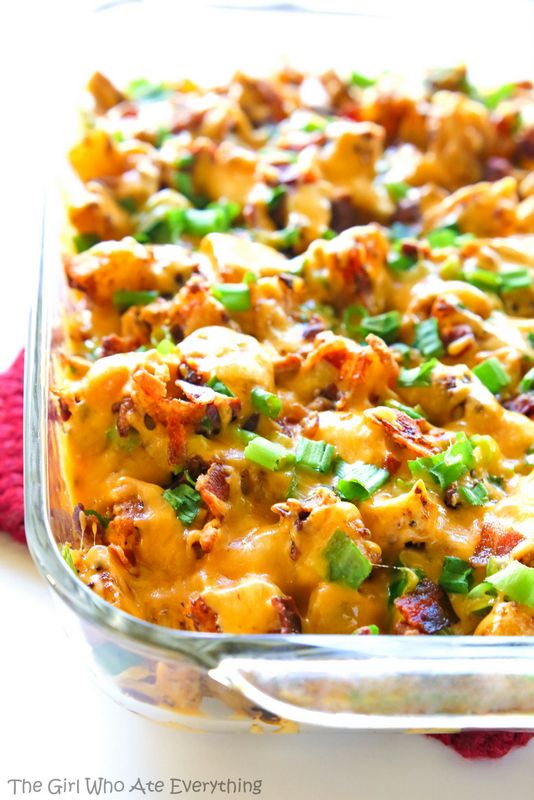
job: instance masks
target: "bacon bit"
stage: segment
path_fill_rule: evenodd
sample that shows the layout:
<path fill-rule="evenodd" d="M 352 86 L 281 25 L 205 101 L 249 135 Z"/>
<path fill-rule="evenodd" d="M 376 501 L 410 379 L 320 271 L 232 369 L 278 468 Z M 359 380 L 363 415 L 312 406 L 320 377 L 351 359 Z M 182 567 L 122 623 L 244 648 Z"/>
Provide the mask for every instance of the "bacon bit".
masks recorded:
<path fill-rule="evenodd" d="M 304 341 L 311 341 L 321 332 L 325 330 L 324 323 L 320 320 L 315 321 L 311 321 L 303 326 L 302 333 Z"/>
<path fill-rule="evenodd" d="M 214 610 L 209 606 L 201 596 L 190 598 L 186 608 L 186 617 L 191 620 L 193 626 L 196 631 L 205 632 L 216 633 L 221 631 L 218 621 L 218 616 Z"/>
<path fill-rule="evenodd" d="M 421 210 L 419 200 L 413 200 L 405 198 L 400 201 L 392 218 L 392 221 L 400 222 L 407 225 L 418 223 L 421 217 Z"/>
<path fill-rule="evenodd" d="M 135 551 L 140 539 L 140 532 L 132 518 L 127 516 L 120 515 L 113 518 L 110 522 L 104 534 L 104 541 L 111 546 L 114 545 L 119 546 L 123 551 L 131 564 L 135 566 L 136 560 Z"/>
<path fill-rule="evenodd" d="M 441 337 L 445 346 L 451 355 L 459 355 L 464 352 L 475 343 L 475 336 L 471 327 L 467 324 L 459 324 L 441 332 Z"/>
<path fill-rule="evenodd" d="M 427 435 L 431 428 L 428 422 L 423 419 L 413 419 L 403 412 L 390 409 L 379 409 L 369 409 L 364 414 L 373 422 L 382 426 L 387 436 L 402 448 L 406 448 L 419 456 L 430 456 L 438 450 L 436 443 Z"/>
<path fill-rule="evenodd" d="M 503 157 L 493 156 L 487 159 L 483 169 L 483 180 L 493 182 L 497 181 L 512 174 L 513 167 L 509 160 Z"/>
<path fill-rule="evenodd" d="M 293 597 L 272 597 L 272 604 L 279 617 L 280 623 L 280 634 L 302 633 L 302 622 Z"/>
<path fill-rule="evenodd" d="M 507 409 L 524 415 L 534 420 L 534 395 L 531 393 L 523 393 L 510 400 L 503 403 L 503 404 Z"/>
<path fill-rule="evenodd" d="M 136 350 L 142 343 L 138 337 L 128 336 L 123 337 L 116 334 L 110 334 L 102 337 L 102 356 L 105 357 L 117 354 L 120 354 Z"/>
<path fill-rule="evenodd" d="M 384 460 L 383 467 L 385 469 L 391 474 L 395 474 L 401 466 L 401 462 L 391 453 L 387 453 L 387 454 Z"/>
<path fill-rule="evenodd" d="M 178 370 L 184 380 L 189 384 L 193 384 L 198 386 L 202 386 L 205 384 L 205 380 L 203 376 L 187 363 L 184 362 L 179 365 Z"/>
<path fill-rule="evenodd" d="M 167 430 L 169 438 L 168 451 L 168 461 L 170 465 L 181 464 L 185 456 L 186 450 L 186 429 L 181 419 L 181 415 L 171 411 L 167 420 Z"/>
<path fill-rule="evenodd" d="M 300 554 L 300 550 L 293 539 L 291 539 L 290 542 L 289 554 L 292 561 L 296 561 L 299 558 Z"/>
<path fill-rule="evenodd" d="M 478 566 L 487 564 L 491 556 L 504 556 L 509 554 L 525 537 L 521 534 L 495 520 L 493 520 L 484 524 L 481 531 L 480 536 L 473 555 L 470 560 L 471 564 Z"/>
<path fill-rule="evenodd" d="M 210 466 L 206 474 L 200 476 L 197 481 L 196 488 L 205 503 L 213 515 L 222 517 L 228 509 L 227 502 L 229 498 L 230 488 L 228 481 L 230 470 L 227 466 L 217 462 L 213 462 Z"/>
<path fill-rule="evenodd" d="M 445 592 L 440 586 L 425 578 L 421 580 L 412 592 L 395 600 L 395 605 L 408 625 L 420 633 L 427 634 L 434 634 L 457 622 L 458 618 L 455 613 Z"/>
<path fill-rule="evenodd" d="M 362 211 L 355 207 L 350 196 L 344 196 L 330 201 L 331 211 L 330 228 L 337 233 L 341 233 L 345 230 L 354 226 L 364 224 L 370 221 L 369 214 Z"/>
<path fill-rule="evenodd" d="M 58 396 L 58 403 L 61 420 L 65 422 L 69 420 L 72 414 L 67 403 L 62 396 Z"/>
<path fill-rule="evenodd" d="M 301 367 L 302 359 L 298 354 L 290 353 L 274 362 L 274 370 L 275 378 L 286 375 L 289 373 L 297 372 Z"/>
<path fill-rule="evenodd" d="M 125 396 L 119 403 L 117 410 L 117 417 L 116 426 L 120 437 L 127 437 L 131 430 L 131 426 L 128 417 L 129 413 L 133 410 L 133 402 L 131 397 Z"/>

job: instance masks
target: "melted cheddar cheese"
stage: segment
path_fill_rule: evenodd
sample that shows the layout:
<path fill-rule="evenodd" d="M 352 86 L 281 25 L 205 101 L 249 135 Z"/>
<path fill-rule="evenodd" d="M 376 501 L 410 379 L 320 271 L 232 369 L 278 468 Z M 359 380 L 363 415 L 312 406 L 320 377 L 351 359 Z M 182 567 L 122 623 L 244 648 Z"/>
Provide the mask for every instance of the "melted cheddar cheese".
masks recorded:
<path fill-rule="evenodd" d="M 314 77 L 288 69 L 264 81 L 238 73 L 229 85 L 204 90 L 190 82 L 153 86 L 141 80 L 122 92 L 100 73 L 89 81 L 94 104 L 82 137 L 69 153 L 74 175 L 68 210 L 78 252 L 64 255 L 71 298 L 66 319 L 68 345 L 59 357 L 53 390 L 62 422 L 63 462 L 74 511 L 69 559 L 82 581 L 111 603 L 147 621 L 172 628 L 231 633 L 271 633 L 534 634 L 534 610 L 524 586 L 494 577 L 521 564 L 527 585 L 534 570 L 534 284 L 534 94 L 530 84 L 517 82 L 492 94 L 477 94 L 461 69 L 433 76 L 417 91 L 388 76 L 361 87 L 332 73 Z"/>

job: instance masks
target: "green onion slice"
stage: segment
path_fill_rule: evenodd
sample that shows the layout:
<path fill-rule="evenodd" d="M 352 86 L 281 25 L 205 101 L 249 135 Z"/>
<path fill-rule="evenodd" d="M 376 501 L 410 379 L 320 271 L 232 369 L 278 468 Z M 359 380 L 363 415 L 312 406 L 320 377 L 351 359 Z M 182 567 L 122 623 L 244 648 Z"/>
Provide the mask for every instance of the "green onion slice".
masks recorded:
<path fill-rule="evenodd" d="M 331 537 L 323 552 L 327 562 L 327 577 L 329 581 L 345 585 L 357 590 L 373 569 L 371 563 L 361 552 L 355 543 L 346 533 L 338 529 Z"/>
<path fill-rule="evenodd" d="M 253 407 L 257 409 L 259 412 L 272 419 L 276 419 L 280 414 L 282 407 L 282 402 L 278 396 L 260 387 L 253 387 L 251 394 L 251 400 Z"/>
<path fill-rule="evenodd" d="M 415 328 L 415 347 L 420 351 L 423 356 L 428 357 L 434 356 L 438 357 L 444 354 L 444 348 L 440 336 L 437 321 L 433 316 L 417 324 Z"/>
<path fill-rule="evenodd" d="M 67 543 L 65 543 L 62 549 L 61 553 L 64 560 L 68 566 L 74 573 L 76 575 L 78 574 L 77 570 L 74 564 L 70 545 Z"/>
<path fill-rule="evenodd" d="M 511 561 L 505 568 L 486 578 L 486 583 L 490 584 L 509 599 L 532 608 L 534 607 L 534 568 L 528 567 L 517 561 Z"/>
<path fill-rule="evenodd" d="M 77 253 L 83 252 L 89 249 L 101 241 L 100 237 L 95 234 L 78 234 L 73 237 L 73 243 Z"/>
<path fill-rule="evenodd" d="M 405 368 L 401 368 L 398 380 L 398 385 L 405 388 L 420 387 L 429 387 L 431 384 L 431 374 L 438 363 L 437 358 L 432 358 L 417 367 L 409 369 Z"/>
<path fill-rule="evenodd" d="M 217 393 L 225 395 L 229 397 L 235 397 L 234 393 L 214 374 L 208 381 L 206 385 L 210 388 Z"/>
<path fill-rule="evenodd" d="M 446 556 L 444 560 L 441 574 L 439 579 L 439 583 L 445 591 L 452 593 L 465 594 L 469 592 L 473 569 L 468 562 L 456 557 Z"/>
<path fill-rule="evenodd" d="M 488 498 L 488 493 L 484 485 L 480 482 L 475 484 L 471 487 L 467 486 L 460 486 L 459 491 L 460 495 L 464 501 L 473 506 L 483 506 L 486 502 Z"/>
<path fill-rule="evenodd" d="M 351 464 L 339 460 L 336 465 L 335 471 L 338 476 L 338 481 L 335 489 L 342 499 L 350 501 L 356 501 L 360 502 L 367 499 L 386 483 L 390 476 L 389 471 L 364 462 L 358 462 Z"/>
<path fill-rule="evenodd" d="M 534 367 L 532 367 L 524 376 L 521 381 L 519 385 L 520 391 L 524 392 L 529 391 L 534 388 Z"/>
<path fill-rule="evenodd" d="M 211 289 L 212 295 L 222 303 L 227 310 L 235 312 L 242 312 L 250 310 L 251 306 L 251 298 L 249 285 L 245 283 L 224 283 L 222 284 L 214 284 Z"/>
<path fill-rule="evenodd" d="M 405 405 L 393 399 L 388 399 L 384 402 L 386 406 L 402 412 L 408 416 L 413 419 L 424 419 L 425 417 L 423 413 L 418 408 L 414 408 Z"/>
<path fill-rule="evenodd" d="M 360 88 L 368 88 L 375 85 L 378 79 L 373 79 L 366 76 L 360 73 L 353 71 L 350 76 L 349 80 L 350 84 L 356 86 Z"/>
<path fill-rule="evenodd" d="M 492 357 L 473 367 L 473 372 L 478 379 L 494 394 L 498 394 L 503 389 L 510 384 L 511 378 L 497 358 Z"/>
<path fill-rule="evenodd" d="M 156 300 L 159 295 L 159 291 L 154 290 L 136 291 L 124 290 L 119 290 L 113 293 L 112 302 L 115 307 L 121 309 L 126 309 L 133 305 L 140 306 L 149 304 Z"/>
<path fill-rule="evenodd" d="M 254 436 L 248 443 L 244 451 L 244 456 L 249 460 L 270 471 L 278 471 L 294 461 L 294 455 L 288 450 L 278 443 L 270 441 L 260 436 Z"/>
<path fill-rule="evenodd" d="M 298 441 L 295 455 L 296 457 L 296 464 L 320 473 L 326 474 L 330 469 L 335 452 L 335 447 L 331 444 L 321 441 L 312 440 L 305 437 L 301 437 Z"/>
<path fill-rule="evenodd" d="M 361 334 L 364 338 L 367 334 L 372 333 L 382 338 L 388 343 L 393 341 L 400 327 L 401 321 L 401 315 L 399 311 L 394 310 L 374 316 L 364 316 L 361 320 L 359 328 Z"/>
<path fill-rule="evenodd" d="M 384 187 L 385 187 L 392 201 L 397 203 L 401 200 L 405 198 L 409 191 L 411 187 L 405 182 L 402 181 L 398 182 L 390 182 L 384 183 Z"/>

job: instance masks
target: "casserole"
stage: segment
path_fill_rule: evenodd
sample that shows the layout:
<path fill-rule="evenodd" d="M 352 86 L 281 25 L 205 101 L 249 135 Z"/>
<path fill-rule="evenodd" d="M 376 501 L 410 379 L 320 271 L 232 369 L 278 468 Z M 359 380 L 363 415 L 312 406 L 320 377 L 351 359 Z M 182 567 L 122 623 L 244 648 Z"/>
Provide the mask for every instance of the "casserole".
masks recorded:
<path fill-rule="evenodd" d="M 157 628 L 110 607 L 86 591 L 62 565 L 50 543 L 51 528 L 57 541 L 67 541 L 70 531 L 70 515 L 58 457 L 61 436 L 46 399 L 52 353 L 61 346 L 62 325 L 53 320 L 50 312 L 60 307 L 52 296 L 52 276 L 59 277 L 57 246 L 59 226 L 50 213 L 43 250 L 46 273 L 41 278 L 40 305 L 34 318 L 34 341 L 28 357 L 27 510 L 31 550 L 62 598 L 80 615 L 76 630 L 91 649 L 93 663 L 105 674 L 114 676 L 111 684 L 134 706 L 166 720 L 191 711 L 191 720 L 214 703 L 266 721 L 270 714 L 291 721 L 346 727 L 381 727 L 406 728 L 525 725 L 523 714 L 531 711 L 531 683 L 528 665 L 528 639 L 465 644 L 462 639 L 430 641 L 417 637 L 401 642 L 385 637 L 346 638 L 333 636 L 309 637 L 239 637 L 171 631 Z M 42 337 L 44 319 L 52 323 Z M 40 340 L 42 351 L 38 359 L 35 347 Z M 45 508 L 48 486 L 48 514 L 37 511 Z M 46 452 L 47 463 L 38 460 Z"/>

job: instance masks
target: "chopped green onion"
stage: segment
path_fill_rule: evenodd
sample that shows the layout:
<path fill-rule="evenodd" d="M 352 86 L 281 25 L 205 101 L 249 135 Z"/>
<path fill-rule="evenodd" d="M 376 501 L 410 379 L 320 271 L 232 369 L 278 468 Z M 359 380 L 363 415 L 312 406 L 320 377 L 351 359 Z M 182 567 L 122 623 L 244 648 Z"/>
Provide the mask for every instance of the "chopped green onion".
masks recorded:
<path fill-rule="evenodd" d="M 482 269 L 475 265 L 471 264 L 466 264 L 463 270 L 463 276 L 464 280 L 482 290 L 493 291 L 497 292 L 501 286 L 501 276 L 497 273 L 486 269 Z"/>
<path fill-rule="evenodd" d="M 516 84 L 512 83 L 507 83 L 491 92 L 479 95 L 480 99 L 489 110 L 493 110 L 503 101 L 512 97 L 516 88 Z"/>
<path fill-rule="evenodd" d="M 322 234 L 321 238 L 327 240 L 331 240 L 337 237 L 337 235 L 338 235 L 336 231 L 330 228 L 326 228 Z"/>
<path fill-rule="evenodd" d="M 278 185 L 271 190 L 271 194 L 266 204 L 268 212 L 271 214 L 275 212 L 279 207 L 287 194 L 287 188 L 283 185 Z"/>
<path fill-rule="evenodd" d="M 327 562 L 327 576 L 329 581 L 345 585 L 357 590 L 373 569 L 371 563 L 361 552 L 355 543 L 346 533 L 338 529 L 331 537 L 323 552 Z"/>
<path fill-rule="evenodd" d="M 89 249 L 101 241 L 100 237 L 95 234 L 78 234 L 73 237 L 73 242 L 76 252 L 79 253 L 83 252 Z"/>
<path fill-rule="evenodd" d="M 143 227 L 139 232 L 134 235 L 134 238 L 141 243 L 150 242 L 162 244 L 167 243 L 177 243 L 184 231 L 184 221 L 185 209 L 176 207 L 170 208 L 158 207 L 149 213 Z"/>
<path fill-rule="evenodd" d="M 441 574 L 439 579 L 439 583 L 445 591 L 450 593 L 465 594 L 469 593 L 471 578 L 473 571 L 468 562 L 456 557 L 446 556 L 444 560 Z"/>
<path fill-rule="evenodd" d="M 534 607 L 534 568 L 528 567 L 517 561 L 511 561 L 504 569 L 486 578 L 486 582 L 493 586 L 510 600 L 520 603 L 529 607 Z"/>
<path fill-rule="evenodd" d="M 402 181 L 398 182 L 389 182 L 384 184 L 384 186 L 388 192 L 391 200 L 397 203 L 401 200 L 405 198 L 407 194 L 411 187 L 405 182 Z"/>
<path fill-rule="evenodd" d="M 361 321 L 359 328 L 362 336 L 372 333 L 382 338 L 387 342 L 391 342 L 395 337 L 400 327 L 401 321 L 401 315 L 399 311 L 390 311 L 374 316 L 364 316 Z"/>
<path fill-rule="evenodd" d="M 415 347 L 420 351 L 422 355 L 426 357 L 443 355 L 444 349 L 440 336 L 437 321 L 433 316 L 417 324 L 415 328 Z"/>
<path fill-rule="evenodd" d="M 358 305 L 352 305 L 347 307 L 343 313 L 343 323 L 348 334 L 352 337 L 361 337 L 361 331 L 360 324 L 361 318 L 366 316 L 367 310 L 364 306 Z M 354 321 L 357 317 L 358 322 Z"/>
<path fill-rule="evenodd" d="M 400 252 L 393 252 L 388 255 L 387 262 L 389 268 L 394 272 L 403 272 L 409 270 L 416 265 L 418 260 L 416 257 Z"/>
<path fill-rule="evenodd" d="M 112 300 L 114 307 L 121 309 L 126 309 L 132 306 L 136 305 L 140 306 L 149 304 L 156 300 L 159 295 L 159 291 L 154 290 L 136 291 L 124 290 L 119 290 L 115 292 L 114 291 Z"/>
<path fill-rule="evenodd" d="M 401 368 L 398 380 L 398 385 L 405 388 L 418 387 L 429 387 L 431 384 L 431 374 L 438 363 L 437 358 L 432 358 L 419 366 L 411 369 Z"/>
<path fill-rule="evenodd" d="M 201 496 L 193 487 L 187 484 L 181 484 L 173 489 L 168 489 L 163 492 L 163 499 L 169 503 L 175 511 L 176 515 L 184 525 L 190 525 L 194 520 L 197 515 L 200 506 Z"/>
<path fill-rule="evenodd" d="M 531 348 L 534 348 L 534 332 L 528 332 L 527 335 L 527 339 Z"/>
<path fill-rule="evenodd" d="M 164 338 L 157 345 L 156 349 L 160 354 L 165 355 L 175 352 L 175 344 L 170 339 Z"/>
<path fill-rule="evenodd" d="M 65 543 L 62 549 L 62 556 L 68 566 L 74 573 L 76 575 L 78 574 L 77 570 L 74 564 L 70 545 L 67 543 Z"/>
<path fill-rule="evenodd" d="M 403 366 L 407 367 L 410 362 L 411 358 L 412 348 L 409 346 L 401 342 L 397 342 L 392 344 L 390 349 L 400 354 L 402 359 Z"/>
<path fill-rule="evenodd" d="M 482 483 L 476 483 L 473 487 L 464 486 L 460 486 L 459 491 L 460 495 L 464 501 L 473 506 L 483 506 L 488 498 L 488 493 L 485 487 Z"/>
<path fill-rule="evenodd" d="M 462 234 L 456 223 L 433 230 L 425 236 L 431 248 L 437 249 L 455 246 L 459 247 L 475 238 L 473 234 L 469 233 Z"/>
<path fill-rule="evenodd" d="M 336 491 L 340 495 L 342 499 L 350 501 L 363 501 L 367 499 L 386 483 L 390 476 L 387 470 L 360 461 L 352 464 L 347 464 L 341 461 L 336 464 L 336 473 L 339 477 L 336 487 Z"/>
<path fill-rule="evenodd" d="M 278 396 L 259 387 L 253 387 L 251 394 L 251 401 L 254 408 L 256 408 L 259 412 L 272 419 L 276 419 L 280 414 L 282 407 L 282 402 Z"/>
<path fill-rule="evenodd" d="M 335 447 L 331 444 L 321 441 L 310 440 L 304 437 L 300 437 L 297 446 L 295 455 L 297 464 L 323 474 L 327 473 L 330 469 L 335 452 Z"/>
<path fill-rule="evenodd" d="M 405 405 L 393 399 L 388 399 L 384 402 L 387 407 L 395 409 L 404 413 L 408 416 L 413 419 L 423 419 L 426 417 L 424 415 L 414 408 Z"/>
<path fill-rule="evenodd" d="M 530 390 L 534 388 L 534 367 L 532 367 L 524 376 L 521 381 L 519 385 L 520 391 L 525 392 Z"/>
<path fill-rule="evenodd" d="M 532 275 L 527 267 L 513 267 L 515 268 L 502 269 L 500 273 L 501 285 L 500 287 L 501 293 L 513 292 L 525 288 L 529 288 L 532 284 Z"/>
<path fill-rule="evenodd" d="M 158 150 L 162 146 L 166 139 L 174 135 L 172 131 L 164 128 L 160 128 L 156 133 L 154 144 Z"/>
<path fill-rule="evenodd" d="M 260 436 L 255 436 L 248 443 L 244 451 L 244 456 L 249 460 L 270 471 L 277 471 L 283 468 L 294 460 L 293 454 L 288 450 L 278 443 L 272 442 Z"/>
<path fill-rule="evenodd" d="M 369 625 L 360 627 L 353 631 L 353 635 L 380 635 L 380 630 L 378 626 L 374 624 Z"/>
<path fill-rule="evenodd" d="M 363 74 L 353 71 L 350 76 L 349 80 L 350 84 L 356 86 L 360 88 L 368 88 L 375 85 L 378 79 L 373 79 L 363 75 Z"/>
<path fill-rule="evenodd" d="M 184 223 L 185 231 L 190 234 L 198 237 L 202 237 L 213 232 L 226 232 L 230 226 L 227 215 L 224 209 L 220 207 L 214 207 L 203 209 L 186 209 L 184 212 Z"/>
<path fill-rule="evenodd" d="M 412 569 L 408 567 L 401 566 L 394 569 L 394 576 L 388 587 L 388 605 L 392 607 L 394 600 L 406 593 L 413 591 L 423 576 L 421 571 Z"/>
<path fill-rule="evenodd" d="M 94 510 L 90 509 L 85 509 L 83 513 L 87 516 L 94 516 L 98 521 L 102 527 L 102 528 L 106 529 L 110 523 L 110 519 L 104 516 L 98 512 Z"/>
<path fill-rule="evenodd" d="M 207 381 L 207 386 L 217 393 L 225 395 L 229 397 L 235 397 L 234 393 L 220 380 L 219 380 L 215 374 Z"/>
<path fill-rule="evenodd" d="M 472 444 L 464 433 L 460 432 L 456 438 L 456 442 L 445 451 L 428 457 L 422 457 L 408 462 L 408 466 L 412 475 L 416 478 L 430 476 L 444 490 L 476 466 Z"/>
<path fill-rule="evenodd" d="M 122 208 L 129 214 L 135 214 L 137 211 L 137 203 L 133 197 L 126 196 L 117 200 L 118 205 Z"/>
<path fill-rule="evenodd" d="M 250 310 L 251 304 L 250 287 L 245 283 L 225 283 L 221 284 L 214 284 L 211 289 L 212 295 L 222 303 L 227 310 L 235 312 L 242 312 Z"/>
<path fill-rule="evenodd" d="M 494 394 L 498 394 L 502 389 L 509 385 L 511 381 L 510 377 L 497 358 L 492 357 L 473 367 L 473 372 L 478 379 Z"/>
<path fill-rule="evenodd" d="M 164 99 L 172 93 L 171 89 L 166 87 L 161 83 L 156 84 L 144 78 L 140 78 L 130 82 L 126 88 L 125 92 L 128 97 L 136 101 L 155 100 L 159 100 Z"/>

